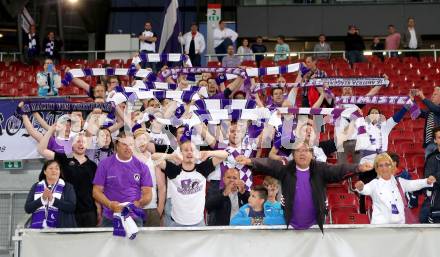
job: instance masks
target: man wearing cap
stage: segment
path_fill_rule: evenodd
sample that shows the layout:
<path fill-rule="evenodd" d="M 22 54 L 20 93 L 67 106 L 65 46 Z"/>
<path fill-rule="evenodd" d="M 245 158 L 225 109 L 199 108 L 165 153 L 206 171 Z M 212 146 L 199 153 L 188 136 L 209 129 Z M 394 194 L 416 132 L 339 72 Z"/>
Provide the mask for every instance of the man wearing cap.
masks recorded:
<path fill-rule="evenodd" d="M 354 25 L 349 25 L 347 35 L 345 39 L 345 45 L 346 57 L 351 65 L 353 65 L 353 63 L 363 62 L 365 61 L 364 57 L 363 52 L 366 49 L 364 44 L 363 39 L 359 34 L 359 29 Z"/>
<path fill-rule="evenodd" d="M 249 158 L 242 156 L 237 156 L 237 162 L 251 168 L 253 174 L 259 174 L 271 176 L 281 181 L 285 207 L 285 219 L 288 226 L 298 230 L 307 229 L 316 224 L 323 230 L 323 225 L 325 221 L 326 209 L 326 184 L 338 182 L 356 173 L 371 170 L 373 166 L 369 163 L 365 163 L 361 165 L 348 164 L 336 165 L 330 165 L 326 163 L 313 160 L 313 148 L 308 144 L 303 142 L 293 146 L 293 153 L 294 159 L 283 166 L 281 162 L 265 158 Z"/>
<path fill-rule="evenodd" d="M 113 224 L 113 214 L 121 212 L 123 208 L 123 203 L 129 202 L 134 204 L 136 207 L 141 208 L 150 203 L 152 196 L 152 179 L 148 167 L 134 156 L 132 150 L 134 143 L 133 138 L 126 135 L 125 132 L 119 132 L 115 146 L 116 153 L 100 162 L 93 182 L 93 196 L 97 202 L 104 206 L 103 211 L 102 227 L 111 227 Z M 130 214 L 138 226 L 142 226 L 143 220 L 134 214 Z"/>

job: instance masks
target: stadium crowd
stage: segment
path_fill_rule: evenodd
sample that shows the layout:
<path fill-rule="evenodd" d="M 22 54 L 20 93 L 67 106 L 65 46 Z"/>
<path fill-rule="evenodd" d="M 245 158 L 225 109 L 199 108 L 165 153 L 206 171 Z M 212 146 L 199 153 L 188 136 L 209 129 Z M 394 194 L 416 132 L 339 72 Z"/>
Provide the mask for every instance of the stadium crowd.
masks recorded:
<path fill-rule="evenodd" d="M 330 59 L 330 46 L 322 34 L 314 49 L 317 53 L 299 62 L 295 74 L 284 72 L 268 76 L 263 56 L 251 54 L 268 52 L 260 36 L 252 46 L 246 38 L 235 54 L 234 43 L 239 36 L 221 21 L 214 33 L 214 48 L 216 53 L 226 55 L 219 58 L 222 67 L 243 70 L 261 66 L 258 76 L 226 76 L 219 67 L 211 72 L 183 72 L 178 66 L 187 66 L 186 58 L 196 67 L 200 66 L 201 55 L 206 47 L 204 38 L 194 23 L 189 32 L 178 37 L 184 48 L 184 55 L 178 65 L 173 67 L 170 60 L 160 67 L 160 62 L 151 61 L 150 54 L 155 53 L 157 37 L 150 22 L 145 22 L 145 30 L 139 35 L 140 53 L 134 57 L 128 69 L 156 74 L 156 83 L 137 75 L 121 82 L 122 75 L 107 74 L 96 76 L 96 84 L 75 75 L 63 85 L 66 74 L 72 74 L 75 69 L 64 66 L 63 75 L 57 70 L 60 43 L 50 32 L 45 44 L 44 70 L 36 74 L 39 96 L 53 96 L 66 87 L 77 87 L 86 92 L 96 108 L 91 111 L 74 111 L 61 115 L 53 125 L 47 124 L 38 112 L 26 111 L 26 101 L 18 105 L 17 112 L 30 136 L 38 142 L 38 151 L 46 160 L 37 182 L 31 188 L 25 206 L 26 212 L 32 214 L 31 228 L 113 226 L 115 215 L 122 213 L 125 206 L 132 206 L 129 214 L 138 226 L 157 226 L 284 225 L 296 229 L 307 229 L 316 224 L 323 230 L 323 224 L 340 222 L 382 224 L 426 223 L 439 221 L 440 200 L 434 201 L 438 191 L 440 143 L 440 87 L 431 88 L 432 98 L 425 98 L 426 88 L 412 87 L 398 92 L 409 100 L 398 106 L 337 101 L 338 97 L 353 99 L 361 86 L 338 86 L 329 80 L 319 85 L 312 84 L 329 76 L 319 66 L 320 61 Z M 425 119 L 423 128 L 424 170 L 423 174 L 399 170 L 399 156 L 405 153 L 390 151 L 394 129 L 401 122 L 413 122 L 404 117 L 412 115 L 419 100 L 426 106 L 415 118 Z M 357 27 L 350 24 L 345 41 L 348 62 L 352 65 L 366 60 L 362 53 L 365 45 Z M 392 24 L 388 26 L 389 33 L 383 45 L 376 36 L 372 46 L 374 50 L 396 50 L 395 57 L 402 40 Z M 281 34 L 275 47 L 274 66 L 286 67 L 290 66 L 289 46 Z M 408 18 L 408 31 L 403 34 L 402 47 L 410 49 L 420 48 L 421 40 L 416 32 L 414 18 Z M 385 73 L 376 79 L 386 82 L 373 85 L 361 95 L 373 98 L 383 91 L 388 95 L 397 95 L 388 86 L 389 76 Z M 27 48 L 29 61 L 39 54 L 35 29 L 31 27 Z M 263 120 L 246 117 L 245 112 L 258 116 L 260 111 L 267 111 L 270 115 Z M 112 103 L 112 112 L 97 106 Z M 41 132 L 34 127 L 33 120 L 38 122 L 45 132 Z M 172 77 L 163 75 L 174 68 L 178 70 Z M 423 201 L 419 214 L 411 211 Z M 384 60 L 382 53 L 374 53 L 377 60 Z M 141 91 L 152 93 L 147 97 L 139 97 Z M 340 109 L 342 114 L 336 116 L 334 111 Z"/>

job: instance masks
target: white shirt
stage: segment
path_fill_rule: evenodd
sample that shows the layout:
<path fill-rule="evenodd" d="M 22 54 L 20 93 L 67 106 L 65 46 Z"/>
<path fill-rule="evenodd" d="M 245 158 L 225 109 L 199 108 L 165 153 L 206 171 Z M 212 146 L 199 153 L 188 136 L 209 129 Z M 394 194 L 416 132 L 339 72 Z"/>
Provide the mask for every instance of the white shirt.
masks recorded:
<path fill-rule="evenodd" d="M 144 51 L 143 50 L 155 52 L 155 42 L 151 42 L 140 40 L 140 51 Z M 151 31 L 146 31 L 142 32 L 142 36 L 151 37 L 155 36 L 153 35 L 155 34 Z"/>
<path fill-rule="evenodd" d="M 371 224 L 405 224 L 404 203 L 397 186 L 397 180 L 392 176 L 390 180 L 385 180 L 382 178 L 375 179 L 365 185 L 362 191 L 357 191 L 361 194 L 371 196 L 373 204 L 373 210 Z M 419 190 L 426 187 L 433 187 L 427 184 L 427 179 L 409 180 L 398 178 L 402 188 L 403 192 L 411 192 Z M 398 214 L 392 214 L 392 204 L 396 205 L 398 210 Z"/>
<path fill-rule="evenodd" d="M 168 137 L 165 133 L 158 133 L 150 132 L 150 136 L 153 143 L 159 145 L 166 145 L 170 146 L 170 141 Z"/>
<path fill-rule="evenodd" d="M 408 46 L 408 47 L 412 49 L 416 49 L 418 44 L 415 30 L 414 28 L 408 28 L 408 30 L 411 36 L 410 39 Z"/>
<path fill-rule="evenodd" d="M 359 107 L 353 104 L 345 104 L 341 107 L 345 109 L 341 115 L 341 117 L 337 123 L 336 121 L 335 128 L 335 138 L 337 141 L 337 146 L 341 146 L 344 141 L 352 140 L 356 140 L 357 134 L 357 129 L 356 131 L 354 124 L 350 129 L 350 123 L 349 118 L 351 113 L 355 110 L 359 109 Z M 338 152 L 339 152 L 343 149 L 338 148 Z"/>
<path fill-rule="evenodd" d="M 196 54 L 200 54 L 204 52 L 206 46 L 204 36 L 199 32 L 197 32 L 194 38 L 194 45 Z M 178 38 L 180 43 L 185 45 L 184 51 L 185 49 L 185 54 L 189 54 L 190 45 L 192 38 L 192 33 L 191 31 L 184 34 L 184 35 Z"/>
<path fill-rule="evenodd" d="M 224 39 L 229 37 L 234 43 L 237 38 L 238 38 L 238 34 L 234 31 L 228 28 L 223 28 L 225 29 L 221 30 L 219 28 L 215 28 L 217 29 L 214 29 L 213 36 L 214 42 L 213 40 L 214 46 L 214 48 L 218 46 L 222 43 Z"/>

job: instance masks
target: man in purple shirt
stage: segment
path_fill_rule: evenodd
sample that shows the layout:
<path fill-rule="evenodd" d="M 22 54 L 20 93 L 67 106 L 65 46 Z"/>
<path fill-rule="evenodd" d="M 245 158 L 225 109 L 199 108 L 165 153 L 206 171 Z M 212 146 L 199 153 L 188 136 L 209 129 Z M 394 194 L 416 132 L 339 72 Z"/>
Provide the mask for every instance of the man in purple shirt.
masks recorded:
<path fill-rule="evenodd" d="M 369 171 L 373 166 L 369 163 L 365 163 L 361 165 L 349 164 L 333 165 L 313 160 L 313 149 L 307 142 L 302 142 L 294 145 L 293 154 L 294 159 L 285 165 L 278 161 L 272 160 L 268 158 L 254 158 L 250 159 L 243 156 L 237 156 L 237 162 L 241 164 L 251 166 L 253 174 L 269 175 L 281 181 L 282 185 L 282 194 L 285 201 L 285 219 L 287 224 L 295 229 L 307 229 L 316 224 L 323 230 L 323 225 L 325 221 L 326 209 L 326 184 L 340 181 L 355 173 Z"/>
<path fill-rule="evenodd" d="M 122 203 L 129 202 L 133 203 L 136 207 L 141 208 L 148 204 L 151 200 L 152 196 L 152 179 L 148 167 L 132 155 L 132 147 L 134 143 L 133 138 L 126 135 L 125 132 L 121 132 L 118 136 L 115 146 L 116 148 L 116 153 L 100 162 L 93 182 L 93 196 L 97 202 L 104 206 L 103 215 L 102 226 L 110 228 L 113 224 L 113 213 L 122 211 Z M 140 227 L 143 223 L 141 219 L 132 214 L 135 221 Z"/>

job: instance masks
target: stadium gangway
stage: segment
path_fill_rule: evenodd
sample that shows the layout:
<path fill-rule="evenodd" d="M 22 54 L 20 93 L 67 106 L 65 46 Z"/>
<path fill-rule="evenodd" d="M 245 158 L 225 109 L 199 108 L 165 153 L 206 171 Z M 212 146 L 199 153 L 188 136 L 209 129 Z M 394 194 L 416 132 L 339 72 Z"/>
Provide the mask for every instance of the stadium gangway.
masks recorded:
<path fill-rule="evenodd" d="M 15 246 L 14 257 L 65 256 L 128 256 L 132 257 L 141 256 L 159 257 L 178 256 L 223 256 L 227 257 L 238 256 L 242 257 L 271 256 L 281 257 L 306 256 L 345 256 L 350 257 L 379 256 L 394 257 L 409 256 L 438 257 L 439 253 L 437 245 L 440 234 L 440 225 L 434 224 L 422 224 L 406 225 L 324 225 L 324 234 L 315 226 L 308 230 L 287 230 L 285 226 L 219 227 L 141 228 L 135 240 L 112 236 L 112 228 L 96 228 L 54 229 L 36 230 L 17 228 L 13 238 Z"/>

